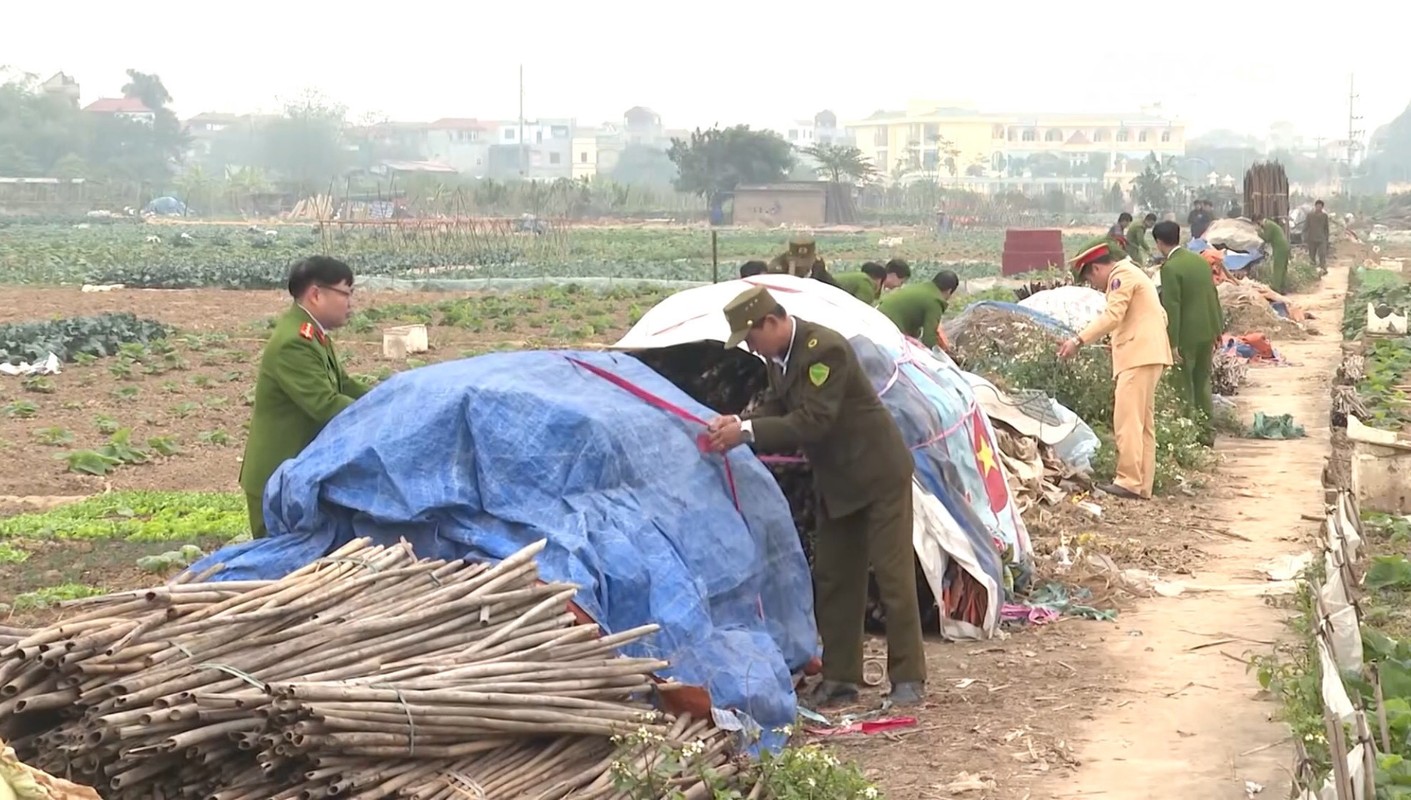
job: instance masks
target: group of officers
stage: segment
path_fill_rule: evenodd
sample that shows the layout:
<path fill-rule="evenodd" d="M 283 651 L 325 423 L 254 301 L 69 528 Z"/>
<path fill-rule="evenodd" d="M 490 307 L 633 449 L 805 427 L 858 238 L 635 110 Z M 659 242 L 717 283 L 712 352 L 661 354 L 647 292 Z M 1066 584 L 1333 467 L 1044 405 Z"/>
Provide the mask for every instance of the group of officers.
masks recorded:
<path fill-rule="evenodd" d="M 890 701 L 894 706 L 924 703 L 926 671 L 913 562 L 911 489 L 913 465 L 910 449 L 845 338 L 825 326 L 792 316 L 764 285 L 755 285 L 738 295 L 722 309 L 731 333 L 725 347 L 745 346 L 765 361 L 769 381 L 763 401 L 741 414 L 716 417 L 708 425 L 711 446 L 720 453 L 745 443 L 762 452 L 803 451 L 812 466 L 819 513 L 815 549 L 816 616 L 823 649 L 823 679 L 807 701 L 817 707 L 857 700 L 863 665 L 863 627 L 870 565 L 886 616 Z M 1113 426 L 1118 455 L 1115 481 L 1098 488 L 1117 497 L 1140 500 L 1152 497 L 1156 458 L 1155 395 L 1164 371 L 1173 367 L 1176 384 L 1202 427 L 1202 437 L 1211 442 L 1211 363 L 1224 320 L 1211 272 L 1203 258 L 1181 246 L 1181 226 L 1169 220 L 1151 225 L 1155 248 L 1161 253 L 1160 286 L 1107 236 L 1091 241 L 1070 261 L 1075 279 L 1105 293 L 1104 312 L 1081 332 L 1061 343 L 1058 355 L 1066 359 L 1110 336 L 1115 389 Z M 805 260 L 799 273 L 821 279 L 823 272 L 811 249 L 790 249 Z M 894 273 L 885 268 L 872 278 L 883 288 Z"/>
<path fill-rule="evenodd" d="M 760 284 L 739 294 L 722 310 L 730 332 L 726 348 L 744 345 L 764 360 L 769 380 L 764 399 L 740 415 L 719 416 L 708 423 L 709 445 L 720 453 L 745 443 L 762 452 L 804 452 L 812 467 L 819 521 L 815 549 L 816 616 L 823 649 L 823 680 L 805 701 L 818 708 L 857 700 L 863 672 L 863 638 L 870 566 L 886 616 L 890 703 L 903 707 L 924 703 L 926 671 L 914 567 L 911 450 L 844 337 L 826 326 L 793 316 Z M 1179 387 L 1209 426 L 1211 357 L 1223 320 L 1210 271 L 1204 259 L 1180 247 L 1180 227 L 1164 221 L 1151 230 L 1163 257 L 1160 294 L 1151 277 L 1105 236 L 1089 244 L 1071 262 L 1075 278 L 1105 292 L 1105 312 L 1087 328 L 1061 345 L 1059 355 L 1066 358 L 1110 335 L 1116 388 L 1113 425 L 1118 453 L 1116 480 L 1102 489 L 1120 497 L 1143 499 L 1151 497 L 1156 453 L 1154 399 L 1161 374 L 1174 364 Z M 353 273 L 343 261 L 317 255 L 295 264 L 287 284 L 293 303 L 279 319 L 259 361 L 252 419 L 240 476 L 255 538 L 266 535 L 263 505 L 264 486 L 282 461 L 297 456 L 334 416 L 369 390 L 345 372 L 328 333 L 347 323 L 352 310 Z M 932 280 L 909 285 L 910 269 L 900 260 L 863 269 L 856 277 L 828 275 L 810 240 L 799 239 L 772 264 L 747 263 L 741 273 L 782 272 L 824 280 L 876 305 L 905 333 L 933 345 L 943 344 L 939 319 L 959 282 L 953 272 L 942 271 Z"/>
<path fill-rule="evenodd" d="M 753 260 L 744 262 L 739 269 L 740 278 L 744 279 L 763 274 L 787 274 L 815 279 L 846 291 L 859 300 L 875 307 L 904 333 L 920 341 L 928 348 L 951 349 L 940 324 L 951 298 L 958 289 L 960 279 L 952 270 L 940 270 L 927 281 L 909 283 L 913 272 L 907 262 L 896 257 L 884 263 L 866 262 L 857 271 L 834 274 L 828 270 L 824 261 L 817 253 L 814 238 L 804 235 L 791 239 L 788 250 L 768 262 Z"/>

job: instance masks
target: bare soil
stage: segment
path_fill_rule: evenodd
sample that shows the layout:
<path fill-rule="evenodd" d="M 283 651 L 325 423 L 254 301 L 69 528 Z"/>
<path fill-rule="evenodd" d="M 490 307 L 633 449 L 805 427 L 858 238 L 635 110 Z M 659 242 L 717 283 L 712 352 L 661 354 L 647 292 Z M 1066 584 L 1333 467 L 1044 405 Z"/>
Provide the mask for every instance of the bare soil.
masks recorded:
<path fill-rule="evenodd" d="M 6 290 L 11 303 L 0 309 L 0 323 L 125 311 L 171 325 L 185 335 L 174 340 L 185 367 L 147 374 L 141 367 L 124 377 L 113 373 L 113 359 L 101 359 L 89 365 L 68 364 L 52 379 L 53 393 L 28 391 L 19 379 L 0 376 L 0 406 L 22 399 L 37 406 L 36 414 L 27 418 L 0 415 L 0 495 L 85 495 L 112 489 L 234 490 L 250 412 L 248 399 L 270 320 L 288 306 L 288 296 L 277 292 L 202 290 L 127 290 L 87 293 L 71 288 L 22 288 Z M 428 331 L 433 350 L 410 363 L 430 363 L 496 350 L 528 346 L 598 348 L 626 333 L 628 309 L 588 308 L 589 320 L 582 309 L 530 304 L 514 310 L 528 319 L 495 320 L 482 331 L 435 325 Z M 102 477 L 71 473 L 61 458 L 65 452 L 101 447 L 109 437 L 98 429 L 100 420 L 131 430 L 131 441 L 141 445 L 153 437 L 173 437 L 182 452 L 138 466 L 124 466 Z M 391 362 L 382 357 L 380 332 L 336 334 L 339 354 L 351 374 L 406 368 L 409 362 Z M 370 293 L 357 299 L 360 307 L 433 305 L 455 297 L 444 293 Z M 59 446 L 40 443 L 60 430 L 73 437 Z M 580 336 L 585 323 L 598 324 L 589 340 Z"/>
<path fill-rule="evenodd" d="M 1107 638 L 1100 656 L 1112 674 L 1112 691 L 1098 698 L 1085 723 L 1072 733 L 1081 770 L 1045 784 L 1033 797 L 1177 800 L 1234 800 L 1247 797 L 1247 782 L 1263 787 L 1261 797 L 1287 797 L 1292 754 L 1287 728 L 1277 720 L 1278 707 L 1262 693 L 1247 666 L 1251 656 L 1269 652 L 1285 633 L 1278 598 L 1292 586 L 1270 582 L 1259 566 L 1280 555 L 1303 552 L 1315 527 L 1323 509 L 1321 474 L 1329 448 L 1329 382 L 1339 360 L 1339 331 L 1347 266 L 1333 268 L 1314 294 L 1298 297 L 1323 320 L 1325 333 L 1300 342 L 1275 342 L 1292 366 L 1250 369 L 1250 381 L 1236 398 L 1242 420 L 1259 411 L 1275 415 L 1289 412 L 1309 436 L 1288 442 L 1221 438 L 1219 478 L 1202 496 L 1203 526 L 1218 524 L 1236 536 L 1207 544 L 1206 570 L 1178 596 L 1144 600 L 1122 621 L 1127 635 Z"/>

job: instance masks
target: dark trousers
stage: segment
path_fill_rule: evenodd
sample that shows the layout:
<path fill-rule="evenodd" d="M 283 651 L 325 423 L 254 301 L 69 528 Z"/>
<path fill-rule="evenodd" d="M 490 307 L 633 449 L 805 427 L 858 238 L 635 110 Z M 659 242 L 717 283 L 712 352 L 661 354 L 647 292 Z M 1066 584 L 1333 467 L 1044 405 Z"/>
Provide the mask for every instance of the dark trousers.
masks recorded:
<path fill-rule="evenodd" d="M 821 519 L 815 545 L 816 619 L 823 646 L 823 678 L 848 683 L 861 683 L 863 672 L 863 639 L 870 565 L 875 576 L 886 617 L 889 680 L 893 683 L 925 681 L 926 670 L 916 586 L 915 555 L 912 541 L 913 515 L 911 482 L 904 483 L 894 493 L 859 510 L 837 519 Z"/>
<path fill-rule="evenodd" d="M 1329 246 L 1329 242 L 1308 242 L 1307 247 L 1310 260 L 1320 269 L 1325 268 Z"/>
<path fill-rule="evenodd" d="M 1182 361 L 1173 371 L 1173 380 L 1188 408 L 1200 411 L 1203 418 L 1197 417 L 1203 440 L 1208 443 L 1213 441 L 1213 400 L 1211 381 L 1214 341 L 1190 346 L 1178 345 L 1177 349 Z"/>
<path fill-rule="evenodd" d="M 249 516 L 252 538 L 257 539 L 265 538 L 267 531 L 263 515 L 262 504 L 262 495 L 246 493 L 247 509 Z"/>

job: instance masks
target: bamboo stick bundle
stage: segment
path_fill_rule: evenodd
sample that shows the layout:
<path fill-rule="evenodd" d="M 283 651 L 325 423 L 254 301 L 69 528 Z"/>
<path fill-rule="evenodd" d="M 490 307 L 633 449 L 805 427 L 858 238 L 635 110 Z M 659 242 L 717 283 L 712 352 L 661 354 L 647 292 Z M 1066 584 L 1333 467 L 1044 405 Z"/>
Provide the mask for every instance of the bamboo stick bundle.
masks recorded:
<path fill-rule="evenodd" d="M 493 565 L 419 559 L 406 542 L 385 546 L 359 539 L 277 581 L 210 582 L 208 576 L 183 575 L 167 586 L 66 603 L 67 618 L 37 631 L 0 628 L 0 731 L 35 766 L 93 784 L 114 800 L 155 797 L 230 800 L 329 797 L 461 798 L 469 785 L 491 797 L 612 796 L 613 736 L 634 732 L 666 742 L 686 736 L 715 770 L 729 770 L 729 739 L 705 724 L 665 718 L 647 703 L 664 660 L 621 656 L 618 650 L 657 632 L 654 624 L 602 637 L 592 626 L 579 626 L 568 607 L 576 587 L 539 581 L 534 559 L 546 543 L 534 544 Z"/>

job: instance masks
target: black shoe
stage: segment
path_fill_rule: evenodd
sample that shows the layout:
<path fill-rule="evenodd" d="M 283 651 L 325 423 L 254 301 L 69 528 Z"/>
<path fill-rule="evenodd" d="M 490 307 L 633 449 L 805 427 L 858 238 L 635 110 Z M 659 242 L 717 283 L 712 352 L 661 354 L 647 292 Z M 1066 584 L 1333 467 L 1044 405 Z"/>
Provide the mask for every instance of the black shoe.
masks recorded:
<path fill-rule="evenodd" d="M 925 701 L 925 694 L 924 683 L 918 682 L 902 682 L 892 685 L 891 690 L 887 697 L 893 707 L 910 707 L 923 705 Z"/>
<path fill-rule="evenodd" d="M 1146 499 L 1137 493 L 1115 484 L 1101 484 L 1097 486 L 1099 491 L 1112 496 L 1125 499 L 1138 500 Z"/>
<path fill-rule="evenodd" d="M 804 697 L 800 697 L 800 702 L 815 709 L 854 704 L 859 700 L 859 688 L 857 684 L 830 680 L 825 679 Z"/>

